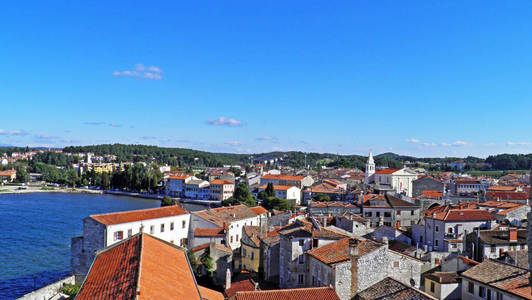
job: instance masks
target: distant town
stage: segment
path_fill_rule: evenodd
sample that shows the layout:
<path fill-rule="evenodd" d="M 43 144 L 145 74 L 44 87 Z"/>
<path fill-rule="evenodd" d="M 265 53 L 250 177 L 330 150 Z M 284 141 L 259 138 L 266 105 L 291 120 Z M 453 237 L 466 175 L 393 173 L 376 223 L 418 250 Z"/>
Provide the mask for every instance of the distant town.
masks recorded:
<path fill-rule="evenodd" d="M 363 156 L 289 152 L 278 152 L 253 155 L 211 153 L 185 149 L 116 144 L 54 149 L 0 148 L 0 193 L 59 192 L 107 193 L 161 200 L 161 207 L 140 210 L 92 215 L 78 221 L 83 235 L 71 239 L 71 277 L 27 295 L 23 299 L 42 299 L 53 293 L 58 297 L 86 299 L 264 299 L 532 299 L 529 281 L 529 237 L 531 185 L 530 172 L 532 155 L 498 155 L 485 158 L 417 158 L 389 153 Z M 197 210 L 187 210 L 188 203 L 202 206 Z"/>

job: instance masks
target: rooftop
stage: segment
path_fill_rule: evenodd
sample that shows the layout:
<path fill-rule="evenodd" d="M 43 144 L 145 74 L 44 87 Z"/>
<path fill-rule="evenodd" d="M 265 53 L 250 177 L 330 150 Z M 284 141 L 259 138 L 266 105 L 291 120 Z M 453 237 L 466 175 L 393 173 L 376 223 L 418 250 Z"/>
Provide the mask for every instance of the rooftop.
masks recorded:
<path fill-rule="evenodd" d="M 253 210 L 245 205 L 241 204 L 241 205 L 232 206 L 209 209 L 193 212 L 191 213 L 214 224 L 222 228 L 223 228 L 230 222 L 244 219 L 253 218 L 259 215 Z"/>
<path fill-rule="evenodd" d="M 415 288 L 406 285 L 394 279 L 388 277 L 375 284 L 363 291 L 358 294 L 358 299 L 367 300 L 379 299 L 380 300 L 413 300 L 411 299 L 420 300 L 434 300 L 437 299 Z"/>
<path fill-rule="evenodd" d="M 318 248 L 310 249 L 307 253 L 322 262 L 326 264 L 333 264 L 348 260 L 351 258 L 350 253 L 350 238 L 345 238 L 340 240 L 326 245 Z M 358 255 L 362 256 L 368 253 L 372 252 L 382 246 L 382 244 L 371 240 L 367 240 L 351 239 L 351 243 L 355 244 L 358 251 Z"/>
<path fill-rule="evenodd" d="M 121 212 L 102 214 L 94 215 L 90 215 L 89 217 L 104 225 L 111 225 L 120 224 L 145 220 L 161 218 L 182 215 L 189 213 L 180 206 L 178 205 L 173 205 L 169 206 L 147 209 L 137 210 Z"/>
<path fill-rule="evenodd" d="M 236 300 L 308 300 L 312 299 L 329 300 L 340 300 L 339 296 L 336 293 L 331 287 L 317 287 L 313 288 L 290 289 L 276 290 L 255 291 L 241 292 L 236 292 Z"/>

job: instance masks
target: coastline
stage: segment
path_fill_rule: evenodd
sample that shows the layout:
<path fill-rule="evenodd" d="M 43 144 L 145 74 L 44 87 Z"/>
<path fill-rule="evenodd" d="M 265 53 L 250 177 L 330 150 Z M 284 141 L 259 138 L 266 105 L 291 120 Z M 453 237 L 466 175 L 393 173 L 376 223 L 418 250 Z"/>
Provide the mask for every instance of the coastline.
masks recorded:
<path fill-rule="evenodd" d="M 79 188 L 74 189 L 70 188 L 56 188 L 56 187 L 48 189 L 42 189 L 42 187 L 32 187 L 30 186 L 25 189 L 17 189 L 22 186 L 0 186 L 0 195 L 6 194 L 17 194 L 40 193 L 70 193 L 75 194 L 79 193 L 90 194 L 103 194 L 103 191 L 99 190 L 95 190 Z"/>

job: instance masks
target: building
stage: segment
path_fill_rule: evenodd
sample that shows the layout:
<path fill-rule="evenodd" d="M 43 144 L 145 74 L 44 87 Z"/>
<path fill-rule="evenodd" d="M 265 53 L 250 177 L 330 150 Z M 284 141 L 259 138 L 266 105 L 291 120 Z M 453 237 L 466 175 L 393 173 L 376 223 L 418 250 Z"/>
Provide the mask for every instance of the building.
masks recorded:
<path fill-rule="evenodd" d="M 383 300 L 409 299 L 422 300 L 435 300 L 437 299 L 422 291 L 389 277 L 387 277 L 382 280 L 374 284 L 363 291 L 356 295 L 355 300 L 372 300 L 376 299 Z"/>
<path fill-rule="evenodd" d="M 333 242 L 346 237 L 345 235 L 336 232 L 320 226 L 315 220 L 311 219 L 310 221 L 303 220 L 299 220 L 279 230 L 280 238 L 280 257 L 279 266 L 280 274 L 279 278 L 280 288 L 301 288 L 307 286 L 307 269 L 305 252 L 310 249 L 319 247 Z"/>
<path fill-rule="evenodd" d="M 229 300 L 300 300 L 320 299 L 321 300 L 340 300 L 340 299 L 333 289 L 329 287 L 319 287 L 317 288 L 307 288 L 291 289 L 275 290 L 255 291 L 251 291 L 237 292 L 234 298 L 230 298 Z"/>
<path fill-rule="evenodd" d="M 194 179 L 198 179 L 191 175 L 184 174 L 184 175 L 169 176 L 166 183 L 166 191 L 168 195 L 175 197 L 185 197 L 185 184 L 191 180 Z"/>
<path fill-rule="evenodd" d="M 445 183 L 435 178 L 429 176 L 425 176 L 425 177 L 420 178 L 413 181 L 413 190 L 412 195 L 413 197 L 417 197 L 421 196 L 427 191 L 435 191 L 440 193 L 443 194 L 446 192 L 445 189 Z"/>
<path fill-rule="evenodd" d="M 424 282 L 425 292 L 430 295 L 437 299 L 453 300 L 457 300 L 461 299 L 461 279 L 459 275 L 455 272 L 434 272 L 424 276 L 425 281 Z"/>
<path fill-rule="evenodd" d="M 525 192 L 503 191 L 487 191 L 484 197 L 484 201 L 499 201 L 516 203 L 528 205 L 530 199 L 529 194 L 530 193 Z"/>
<path fill-rule="evenodd" d="M 240 265 L 241 263 L 240 269 L 245 270 L 252 271 L 258 273 L 260 265 L 261 258 L 260 237 L 260 226 L 244 226 L 242 233 L 240 257 L 241 258 Z"/>
<path fill-rule="evenodd" d="M 232 249 L 220 244 L 213 242 L 208 243 L 195 247 L 190 250 L 195 255 L 196 261 L 200 261 L 203 255 L 207 255 L 211 258 L 213 263 L 212 274 L 213 283 L 218 286 L 221 286 L 227 283 L 227 277 L 231 278 L 230 277 L 233 272 L 233 253 Z M 204 266 L 200 265 L 199 268 L 200 272 L 204 275 L 206 275 L 208 271 Z"/>
<path fill-rule="evenodd" d="M 0 183 L 5 182 L 13 182 L 16 178 L 16 170 L 7 170 L 5 171 L 0 171 Z"/>
<path fill-rule="evenodd" d="M 466 252 L 472 255 L 472 259 L 480 262 L 486 259 L 498 259 L 506 252 L 513 252 L 527 249 L 526 238 L 526 229 L 506 229 L 504 230 L 481 230 L 479 231 L 475 230 L 467 235 L 466 244 Z"/>
<path fill-rule="evenodd" d="M 280 262 L 279 264 L 280 254 L 280 239 L 279 228 L 273 228 L 265 234 L 261 236 L 260 243 L 261 254 L 260 255 L 261 261 L 261 265 L 258 267 L 262 269 L 262 276 L 265 281 L 270 282 L 274 284 L 279 285 L 279 271 Z"/>
<path fill-rule="evenodd" d="M 310 201 L 307 208 L 310 214 L 314 216 L 335 216 L 340 215 L 345 213 L 360 214 L 361 212 L 361 208 L 353 204 L 346 202 L 333 201 L 331 202 L 326 202 Z"/>
<path fill-rule="evenodd" d="M 469 208 L 465 206 L 455 206 L 449 205 L 442 207 L 437 207 L 431 210 L 425 211 L 424 224 L 420 225 L 414 225 L 412 228 L 412 235 L 414 242 L 420 246 L 427 245 L 428 251 L 451 252 L 460 252 L 463 245 L 463 240 L 466 234 L 471 232 L 476 228 L 492 229 L 496 223 L 496 218 L 487 211 L 478 209 Z"/>
<path fill-rule="evenodd" d="M 364 182 L 366 185 L 370 185 L 374 180 L 375 168 L 375 163 L 373 157 L 372 152 L 370 152 L 368 158 L 366 165 L 365 172 L 365 177 Z"/>
<path fill-rule="evenodd" d="M 529 280 L 530 274 L 528 270 L 517 267 L 492 260 L 487 260 L 461 273 L 462 283 L 461 299 L 467 300 L 501 299 L 507 300 L 514 299 L 532 299 L 532 291 L 529 285 Z"/>
<path fill-rule="evenodd" d="M 462 160 L 459 160 L 452 162 L 450 166 L 452 167 L 451 168 L 459 171 L 463 171 L 466 165 L 466 163 Z"/>
<path fill-rule="evenodd" d="M 181 246 L 186 248 L 188 241 L 188 236 L 190 220 L 190 215 L 184 209 L 177 205 L 157 208 L 130 211 L 95 215 L 92 215 L 83 219 L 83 236 L 73 238 L 71 244 L 71 266 L 73 275 L 83 275 L 87 273 L 96 251 L 108 247 L 134 235 L 138 233 L 148 233 L 167 242 Z"/>
<path fill-rule="evenodd" d="M 275 197 L 282 199 L 284 199 L 289 201 L 295 205 L 300 205 L 301 203 L 301 190 L 297 186 L 289 185 L 274 185 L 273 188 L 274 186 Z M 266 184 L 259 187 L 259 192 L 261 191 L 265 191 L 267 187 L 267 184 Z"/>
<path fill-rule="evenodd" d="M 460 180 L 455 180 L 454 185 L 454 194 L 460 196 L 476 196 L 479 192 L 484 190 L 484 186 L 483 185 L 479 180 L 465 179 L 458 179 Z"/>
<path fill-rule="evenodd" d="M 76 297 L 77 300 L 94 299 L 196 299 L 223 300 L 223 294 L 198 285 L 184 249 L 144 233 L 140 233 L 102 250 L 98 251 L 91 268 Z"/>
<path fill-rule="evenodd" d="M 186 182 L 185 183 L 185 190 L 184 194 L 186 198 L 195 199 L 209 199 L 211 196 L 210 184 L 208 181 L 200 179 L 191 179 Z"/>
<path fill-rule="evenodd" d="M 342 229 L 347 231 L 353 234 L 353 236 L 362 236 L 371 232 L 372 230 L 370 225 L 370 221 L 356 214 L 346 212 L 342 214 L 335 216 L 335 226 Z"/>
<path fill-rule="evenodd" d="M 251 208 L 243 205 L 224 207 L 209 209 L 193 212 L 191 214 L 191 223 L 190 232 L 196 232 L 197 228 L 208 229 L 216 229 L 216 232 L 220 232 L 224 229 L 224 245 L 234 250 L 235 250 L 241 247 L 242 230 L 244 226 L 261 226 L 266 223 L 265 218 L 266 220 L 267 211 L 260 206 Z M 195 247 L 199 246 L 204 242 L 192 241 L 191 247 Z"/>
<path fill-rule="evenodd" d="M 530 212 L 530 206 L 523 204 L 514 203 L 510 202 L 503 202 L 490 201 L 486 202 L 477 204 L 479 208 L 488 210 L 496 217 L 498 222 L 501 223 L 506 220 L 511 224 L 519 226 L 523 223 L 522 221 L 526 220 L 528 212 Z"/>
<path fill-rule="evenodd" d="M 345 200 L 347 185 L 343 183 L 333 180 L 325 179 L 321 183 L 308 187 L 303 190 L 303 195 L 304 203 L 308 203 L 308 201 L 313 199 L 316 196 L 320 194 L 327 195 L 331 201 L 341 201 Z"/>
<path fill-rule="evenodd" d="M 261 177 L 261 185 L 266 185 L 271 182 L 273 185 L 288 186 L 297 186 L 300 190 L 306 187 L 312 186 L 314 182 L 313 178 L 310 176 L 304 176 L 300 175 L 296 176 L 290 175 L 278 175 L 268 174 Z"/>
<path fill-rule="evenodd" d="M 231 181 L 224 180 L 218 179 L 220 180 L 214 180 L 210 182 L 210 198 L 222 201 L 227 199 L 233 196 L 235 189 L 235 183 Z"/>
<path fill-rule="evenodd" d="M 390 195 L 386 193 L 385 197 L 373 197 L 366 201 L 362 206 L 363 218 L 370 220 L 371 227 L 386 226 L 390 226 L 399 228 L 404 227 L 409 227 L 413 224 L 417 223 L 420 217 L 420 209 L 418 205 L 409 202 Z"/>

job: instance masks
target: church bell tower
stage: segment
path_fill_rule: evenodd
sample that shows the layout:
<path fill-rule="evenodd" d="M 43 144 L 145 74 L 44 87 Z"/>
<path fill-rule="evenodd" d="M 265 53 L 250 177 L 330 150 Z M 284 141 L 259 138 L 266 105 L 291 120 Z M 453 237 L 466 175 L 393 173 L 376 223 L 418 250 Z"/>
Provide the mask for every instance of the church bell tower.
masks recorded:
<path fill-rule="evenodd" d="M 374 173 L 375 173 L 375 165 L 373 157 L 372 152 L 370 151 L 367 163 L 366 162 L 365 177 L 365 184 L 369 184 L 370 183 Z"/>

